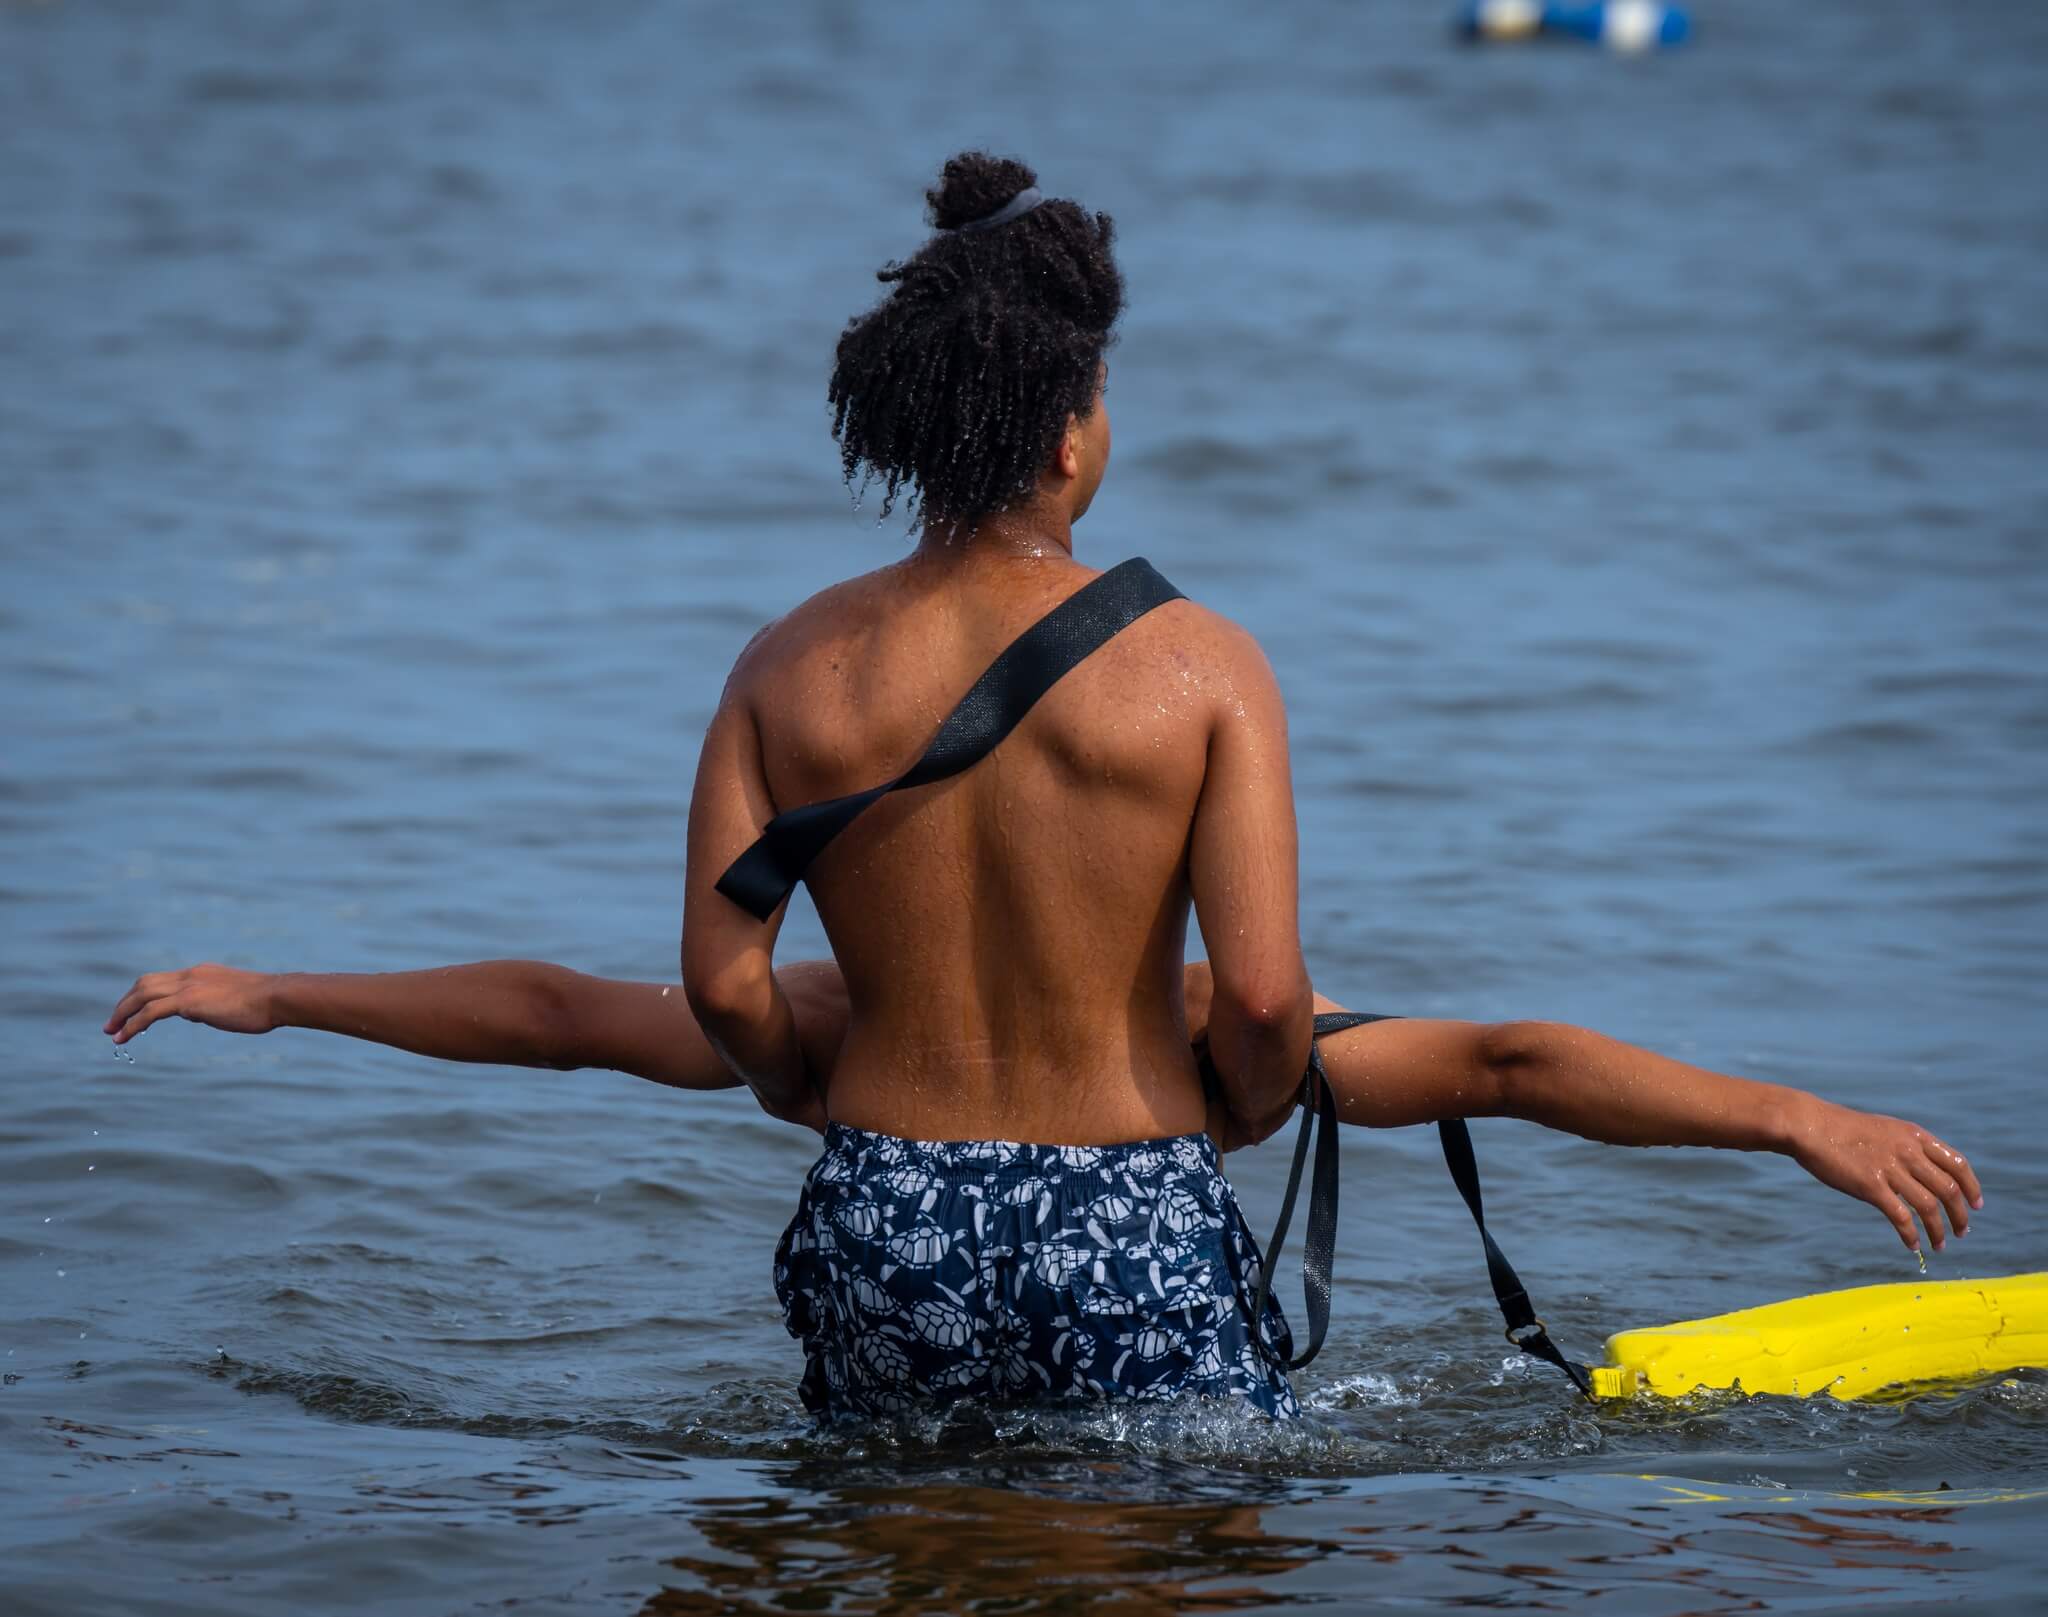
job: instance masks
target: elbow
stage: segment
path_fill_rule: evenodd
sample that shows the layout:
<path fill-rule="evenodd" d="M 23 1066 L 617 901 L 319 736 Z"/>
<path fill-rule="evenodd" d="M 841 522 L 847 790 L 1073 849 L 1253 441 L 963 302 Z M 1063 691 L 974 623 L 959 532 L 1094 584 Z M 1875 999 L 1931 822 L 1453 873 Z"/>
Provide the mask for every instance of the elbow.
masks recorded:
<path fill-rule="evenodd" d="M 1516 1021 L 1491 1024 L 1479 1030 L 1474 1068 L 1479 1088 L 1473 1115 L 1522 1116 L 1522 1102 L 1536 1080 L 1552 1065 L 1555 1025 L 1538 1021 Z"/>
<path fill-rule="evenodd" d="M 1210 1005 L 1210 1023 L 1227 1018 L 1252 1035 L 1280 1039 L 1298 1031 L 1306 1033 L 1313 1021 L 1313 995 L 1305 969 L 1290 973 L 1214 974 Z"/>
<path fill-rule="evenodd" d="M 564 968 L 536 962 L 511 960 L 479 963 L 479 967 L 457 968 L 457 973 L 481 970 L 487 974 L 469 1018 L 475 1036 L 464 1059 L 567 1071 L 591 1065 L 588 1021 L 573 986 L 578 977 Z"/>
<path fill-rule="evenodd" d="M 1297 990 L 1273 993 L 1240 1003 L 1239 1011 L 1246 1025 L 1262 1035 L 1278 1041 L 1296 1038 L 1301 1042 L 1304 1065 L 1307 1058 L 1307 1045 L 1313 1037 L 1313 998 L 1305 977 Z"/>
<path fill-rule="evenodd" d="M 530 993 L 529 1016 L 531 1048 L 527 1065 L 569 1072 L 590 1064 L 587 1058 L 586 1035 L 574 1002 L 561 980 L 546 974 L 533 983 Z"/>
<path fill-rule="evenodd" d="M 773 972 L 766 958 L 749 953 L 711 967 L 684 954 L 683 983 L 686 1000 L 702 1028 L 715 1044 L 723 1044 L 725 1031 L 754 1025 L 768 1017 L 774 998 Z"/>
<path fill-rule="evenodd" d="M 1266 1100 L 1283 1107 L 1298 1088 L 1309 1058 L 1313 1032 L 1313 995 L 1304 969 L 1294 976 L 1274 972 L 1261 977 L 1228 976 L 1217 971 L 1208 1027 L 1209 1044 L 1227 1084 L 1246 1086 L 1259 1097 L 1252 1109 L 1260 1110 Z"/>

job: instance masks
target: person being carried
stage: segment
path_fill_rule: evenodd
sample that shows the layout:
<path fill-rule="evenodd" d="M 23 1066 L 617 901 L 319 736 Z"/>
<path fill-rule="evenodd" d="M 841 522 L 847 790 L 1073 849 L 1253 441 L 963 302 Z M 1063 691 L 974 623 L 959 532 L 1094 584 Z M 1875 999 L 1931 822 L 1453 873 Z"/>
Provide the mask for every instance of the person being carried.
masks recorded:
<path fill-rule="evenodd" d="M 1911 1252 L 1926 1243 L 1941 1250 L 1949 1230 L 1962 1235 L 1984 1200 L 1968 1159 L 1917 1124 L 1833 1103 L 1798 1088 L 1714 1073 L 1582 1028 L 1549 1022 L 1418 1019 L 1377 1023 L 1325 1037 L 1320 1046 L 1343 1123 L 1383 1130 L 1477 1116 L 1518 1118 L 1601 1143 L 1640 1147 L 1713 1147 L 1784 1154 L 1825 1185 L 1877 1208 Z M 167 1018 L 250 1036 L 292 1027 L 334 1033 L 444 1061 L 565 1071 L 612 1070 L 679 1090 L 713 1092 L 743 1087 L 709 1043 L 675 985 L 599 977 L 537 960 L 501 959 L 389 973 L 266 973 L 211 963 L 143 974 L 118 1001 L 103 1028 L 120 1046 Z M 777 972 L 810 1066 L 828 1088 L 848 1009 L 843 982 L 831 961 L 805 961 Z M 1200 960 L 1185 968 L 1185 1002 L 1191 1038 L 1205 1034 L 1212 973 Z M 1240 1145 L 1219 1107 L 1210 1115 L 1219 1151 Z M 1344 1009 L 1318 993 L 1317 1013 Z"/>

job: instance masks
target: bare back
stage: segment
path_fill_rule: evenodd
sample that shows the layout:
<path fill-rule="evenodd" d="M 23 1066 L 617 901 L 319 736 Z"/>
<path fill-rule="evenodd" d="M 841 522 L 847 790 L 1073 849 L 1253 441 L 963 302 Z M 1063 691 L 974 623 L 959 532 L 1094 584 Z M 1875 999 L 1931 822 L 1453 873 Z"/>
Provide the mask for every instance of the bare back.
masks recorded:
<path fill-rule="evenodd" d="M 952 780 L 887 796 L 868 810 L 813 863 L 807 880 L 848 988 L 851 1020 L 826 1099 L 833 1120 L 900 1136 L 1104 1143 L 1200 1130 L 1206 1117 L 1181 1005 L 1191 843 L 1218 724 L 1242 723 L 1247 684 L 1271 686 L 1263 659 L 1242 632 L 1192 602 L 1174 601 L 1140 618 L 1058 683 L 989 757 Z M 726 701 L 752 723 L 768 802 L 751 804 L 751 819 L 874 786 L 913 763 L 957 700 L 1012 639 L 1096 574 L 1066 557 L 920 555 L 823 592 L 762 633 L 737 665 Z"/>

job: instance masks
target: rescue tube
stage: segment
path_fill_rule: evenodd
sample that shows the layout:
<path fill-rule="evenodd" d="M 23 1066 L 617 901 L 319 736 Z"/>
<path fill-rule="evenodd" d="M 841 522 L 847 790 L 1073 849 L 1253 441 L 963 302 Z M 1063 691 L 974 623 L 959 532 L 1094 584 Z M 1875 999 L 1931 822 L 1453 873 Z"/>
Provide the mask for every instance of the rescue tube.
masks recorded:
<path fill-rule="evenodd" d="M 1987 1279 L 1878 1285 L 1807 1296 L 1715 1317 L 1617 1333 L 1606 1341 L 1607 1364 L 1589 1371 L 1595 1397 L 1612 1399 L 1643 1395 L 1674 1397 L 1701 1388 L 1796 1396 L 1823 1393 L 1850 1400 L 1896 1385 L 1959 1380 L 2020 1368 L 2048 1367 L 2048 1272 Z"/>
<path fill-rule="evenodd" d="M 1654 0 L 1591 0 L 1587 3 L 1562 3 L 1558 0 L 1467 0 L 1454 24 L 1460 37 L 1473 41 L 1512 41 L 1544 36 L 1578 39 L 1603 45 L 1620 53 L 1636 53 L 1679 45 L 1687 39 L 1691 31 L 1689 15 L 1679 7 Z"/>

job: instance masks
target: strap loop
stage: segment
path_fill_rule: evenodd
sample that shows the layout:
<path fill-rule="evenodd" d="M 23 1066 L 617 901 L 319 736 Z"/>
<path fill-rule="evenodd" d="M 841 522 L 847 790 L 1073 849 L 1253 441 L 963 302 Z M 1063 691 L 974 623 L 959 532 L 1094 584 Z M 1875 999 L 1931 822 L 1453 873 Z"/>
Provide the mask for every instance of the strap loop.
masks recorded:
<path fill-rule="evenodd" d="M 1252 1336 L 1267 1359 L 1292 1371 L 1314 1360 L 1327 1337 L 1338 1204 L 1335 1100 L 1317 1042 L 1312 1042 L 1309 1067 L 1303 1083 L 1301 1124 L 1275 1230 L 1264 1255 L 1252 1321 Z M 1558 1367 L 1589 1401 L 1593 1395 L 1583 1366 L 1563 1355 L 1536 1314 L 1519 1277 L 1486 1226 L 1475 1155 L 1464 1119 L 1445 1119 L 1437 1125 L 1447 1167 L 1482 1236 L 1490 1280 L 1505 1323 L 1505 1339 L 1521 1351 Z M 1317 1145 L 1303 1260 L 1303 1279 L 1309 1343 L 1301 1355 L 1288 1359 L 1267 1342 L 1264 1326 L 1272 1275 L 1291 1222 L 1314 1127 L 1319 1118 L 1323 1126 Z M 1371 1013 L 1343 1012 L 1316 1015 L 1313 1040 L 1374 1022 L 1399 1018 Z"/>
<path fill-rule="evenodd" d="M 1316 1041 L 1327 1034 L 1390 1018 L 1369 1013 L 1324 1013 L 1315 1017 L 1308 1068 L 1303 1078 L 1301 1122 L 1287 1184 L 1275 1228 L 1260 1265 L 1260 1278 L 1251 1320 L 1252 1337 L 1268 1360 L 1291 1370 L 1308 1365 L 1321 1350 L 1329 1325 L 1338 1207 L 1339 1162 L 1335 1097 Z M 1303 1254 L 1304 1307 L 1309 1331 L 1308 1345 L 1300 1355 L 1288 1359 L 1266 1340 L 1265 1321 L 1272 1280 L 1292 1217 L 1313 1132 L 1320 1119 Z"/>
<path fill-rule="evenodd" d="M 1439 1136 L 1448 1169 L 1479 1230 L 1485 1252 L 1490 1282 L 1506 1325 L 1505 1338 L 1522 1352 L 1558 1367 L 1587 1399 L 1594 1397 L 1584 1367 L 1566 1357 L 1549 1336 L 1543 1321 L 1536 1315 L 1518 1275 L 1486 1226 L 1476 1161 L 1468 1127 L 1463 1119 L 1445 1119 L 1438 1123 Z"/>

